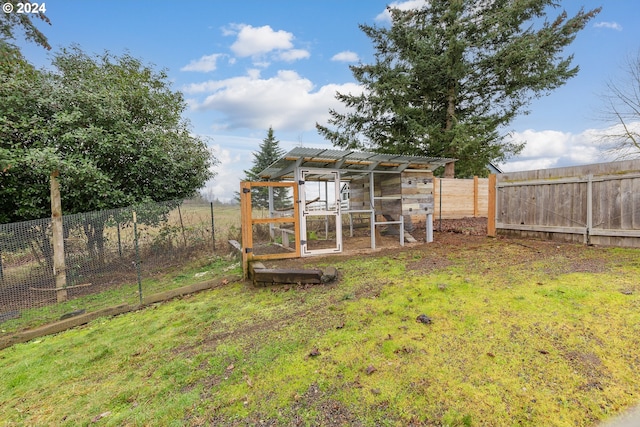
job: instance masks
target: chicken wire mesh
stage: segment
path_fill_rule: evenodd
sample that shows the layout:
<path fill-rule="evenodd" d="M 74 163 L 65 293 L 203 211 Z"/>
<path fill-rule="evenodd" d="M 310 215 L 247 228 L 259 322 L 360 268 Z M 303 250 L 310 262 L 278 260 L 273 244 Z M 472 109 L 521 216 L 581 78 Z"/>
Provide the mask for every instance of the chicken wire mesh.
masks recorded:
<path fill-rule="evenodd" d="M 65 301 L 58 302 L 59 289 L 55 285 L 51 219 L 41 219 L 9 224 L 0 224 L 0 332 L 10 332 L 18 327 L 23 328 L 40 324 L 67 316 L 124 303 L 135 304 L 142 300 L 142 293 L 152 291 L 141 286 L 139 281 L 197 260 L 209 258 L 217 254 L 214 218 L 214 206 L 204 201 L 177 201 L 142 204 L 137 206 L 63 216 L 65 272 Z M 167 280 L 163 289 L 155 285 L 152 292 L 164 291 L 173 285 Z"/>

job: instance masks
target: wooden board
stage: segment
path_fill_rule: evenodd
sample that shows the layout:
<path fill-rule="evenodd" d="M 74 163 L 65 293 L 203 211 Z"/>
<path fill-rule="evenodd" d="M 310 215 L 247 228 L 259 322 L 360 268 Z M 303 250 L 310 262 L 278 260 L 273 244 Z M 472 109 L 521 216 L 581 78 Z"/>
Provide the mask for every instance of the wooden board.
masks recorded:
<path fill-rule="evenodd" d="M 323 283 L 321 279 L 323 274 L 322 270 L 310 269 L 254 269 L 252 275 L 254 284 L 295 284 L 299 283 L 304 284 L 318 284 Z"/>
<path fill-rule="evenodd" d="M 435 218 L 454 219 L 468 217 L 488 217 L 488 178 L 464 179 L 442 178 L 435 178 L 433 183 L 434 213 Z"/>

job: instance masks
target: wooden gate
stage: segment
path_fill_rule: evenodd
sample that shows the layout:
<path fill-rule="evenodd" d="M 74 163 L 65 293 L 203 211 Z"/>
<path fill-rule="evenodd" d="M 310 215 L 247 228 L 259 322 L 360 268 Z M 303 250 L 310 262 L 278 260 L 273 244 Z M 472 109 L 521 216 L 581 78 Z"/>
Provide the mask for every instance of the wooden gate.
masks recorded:
<path fill-rule="evenodd" d="M 241 220 L 242 240 L 242 255 L 244 278 L 248 277 L 249 265 L 250 261 L 259 260 L 294 258 L 300 257 L 301 252 L 300 247 L 300 235 L 299 202 L 298 187 L 295 182 L 252 182 L 243 181 L 240 185 Z M 292 215 L 280 217 L 271 217 L 271 210 L 268 218 L 256 218 L 252 209 L 251 190 L 253 187 L 291 188 L 293 193 L 293 204 Z M 278 253 L 256 254 L 254 248 L 254 226 L 262 224 L 281 226 L 283 224 L 293 224 L 293 235 L 295 242 L 291 251 L 283 253 Z"/>

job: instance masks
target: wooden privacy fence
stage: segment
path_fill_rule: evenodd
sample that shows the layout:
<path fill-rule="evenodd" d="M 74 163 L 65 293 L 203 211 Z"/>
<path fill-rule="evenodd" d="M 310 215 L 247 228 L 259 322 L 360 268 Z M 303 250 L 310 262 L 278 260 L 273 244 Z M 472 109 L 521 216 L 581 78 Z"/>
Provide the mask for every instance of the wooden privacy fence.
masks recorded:
<path fill-rule="evenodd" d="M 489 211 L 488 235 L 504 234 L 606 245 L 640 247 L 640 160 L 634 160 L 581 166 L 491 175 L 489 182 Z"/>
<path fill-rule="evenodd" d="M 457 219 L 467 217 L 487 217 L 488 213 L 488 179 L 475 177 L 471 179 L 434 178 L 433 193 L 434 191 L 434 219 Z"/>

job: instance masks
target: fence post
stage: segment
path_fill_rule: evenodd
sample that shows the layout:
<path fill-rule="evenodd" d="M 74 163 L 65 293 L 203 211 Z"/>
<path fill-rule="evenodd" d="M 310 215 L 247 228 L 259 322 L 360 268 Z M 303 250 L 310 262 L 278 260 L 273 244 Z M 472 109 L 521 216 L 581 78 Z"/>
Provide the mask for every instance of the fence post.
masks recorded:
<path fill-rule="evenodd" d="M 180 221 L 181 231 L 184 243 L 184 246 L 186 249 L 187 245 L 187 241 L 186 237 L 185 232 L 182 215 L 181 212 L 180 205 L 178 205 L 179 221 Z"/>
<path fill-rule="evenodd" d="M 135 248 L 136 264 L 137 276 L 139 295 L 139 300 L 141 306 L 143 302 L 141 280 L 141 269 L 139 252 L 139 248 L 137 228 L 137 220 L 136 211 L 133 211 L 133 216 L 134 238 Z"/>
<path fill-rule="evenodd" d="M 213 202 L 210 202 L 211 218 L 211 229 L 213 248 L 214 253 L 215 255 L 216 247 L 215 237 L 214 218 L 214 211 Z"/>
<path fill-rule="evenodd" d="M 121 220 L 117 219 L 117 229 L 118 247 L 118 253 L 120 258 L 122 258 L 122 251 L 121 236 L 120 221 Z"/>
<path fill-rule="evenodd" d="M 592 231 L 593 225 L 593 174 L 589 174 L 587 177 L 587 199 L 586 203 L 587 211 L 587 221 L 585 235 L 585 240 L 584 244 L 591 245 L 590 236 Z"/>
<path fill-rule="evenodd" d="M 443 231 L 442 230 L 442 179 L 438 179 L 439 183 L 439 232 Z"/>
<path fill-rule="evenodd" d="M 50 189 L 52 217 L 51 222 L 52 226 L 53 254 L 53 271 L 55 279 L 55 283 L 57 302 L 62 302 L 67 300 L 66 279 L 66 270 L 64 248 L 64 234 L 62 220 L 62 213 L 60 191 L 59 182 L 57 178 L 59 172 L 56 170 L 50 174 Z"/>
<path fill-rule="evenodd" d="M 2 249 L 0 245 L 0 284 L 3 284 L 4 280 L 3 264 L 2 257 Z"/>
<path fill-rule="evenodd" d="M 497 193 L 496 182 L 496 174 L 490 174 L 488 181 L 488 208 L 487 231 L 487 235 L 491 237 L 496 237 L 496 197 Z"/>

